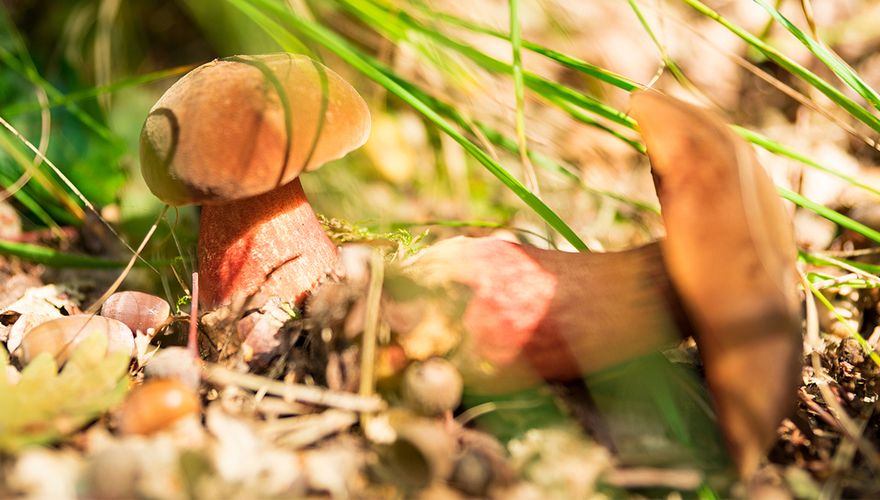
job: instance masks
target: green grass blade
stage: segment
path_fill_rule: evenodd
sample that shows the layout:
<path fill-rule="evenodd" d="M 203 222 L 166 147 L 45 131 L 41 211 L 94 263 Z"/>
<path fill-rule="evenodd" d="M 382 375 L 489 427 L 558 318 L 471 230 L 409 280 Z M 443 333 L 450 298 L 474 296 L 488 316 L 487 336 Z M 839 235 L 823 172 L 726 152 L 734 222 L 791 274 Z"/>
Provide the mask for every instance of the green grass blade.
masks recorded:
<path fill-rule="evenodd" d="M 648 35 L 659 52 L 662 61 L 665 67 L 670 71 L 677 81 L 684 84 L 689 85 L 690 83 L 677 63 L 669 56 L 665 47 L 657 36 L 645 17 L 635 0 L 627 0 L 630 6 L 640 24 Z"/>
<path fill-rule="evenodd" d="M 548 206 L 474 143 L 469 140 L 446 120 L 438 112 L 376 67 L 372 58 L 361 52 L 344 39 L 320 25 L 301 18 L 277 4 L 266 0 L 256 0 L 252 2 L 272 11 L 274 15 L 285 20 L 301 34 L 331 51 L 354 68 L 375 81 L 421 113 L 437 127 L 456 141 L 475 159 L 494 175 L 546 222 L 558 232 L 578 250 L 588 250 L 587 246 L 567 224 Z M 247 3 L 243 0 L 227 0 L 238 8 Z M 242 12 L 249 16 L 246 6 Z"/>
<path fill-rule="evenodd" d="M 785 28 L 841 80 L 876 109 L 880 109 L 880 95 L 858 75 L 856 71 L 825 45 L 815 40 L 801 30 L 776 9 L 764 0 L 752 0 L 766 11 L 781 25 Z"/>
<path fill-rule="evenodd" d="M 582 60 L 546 47 L 522 38 L 521 43 L 522 48 L 541 55 L 566 67 L 610 84 L 628 92 L 641 87 L 640 84 L 608 70 L 591 64 Z M 450 14 L 430 9 L 419 2 L 413 6 L 431 18 L 476 33 L 487 35 L 496 38 L 510 41 L 511 37 L 504 33 L 486 26 L 475 23 Z M 394 7 L 386 4 L 388 9 Z"/>
<path fill-rule="evenodd" d="M 370 25 L 384 28 L 391 24 L 403 22 L 407 28 L 426 36 L 430 39 L 467 57 L 486 70 L 500 74 L 512 74 L 513 70 L 510 64 L 489 56 L 473 47 L 425 26 L 412 16 L 402 12 L 389 12 L 374 4 L 366 7 L 364 2 L 353 2 L 349 0 L 338 0 L 341 5 Z M 550 96 L 557 98 L 556 102 L 561 99 L 629 129 L 635 130 L 635 122 L 624 113 L 595 99 L 566 86 L 549 80 L 527 71 L 523 71 L 524 83 L 529 89 L 545 97 Z"/>
<path fill-rule="evenodd" d="M 14 191 L 13 196 L 21 202 L 27 208 L 32 211 L 34 215 L 57 235 L 61 235 L 58 223 L 53 219 L 41 204 L 36 202 L 33 198 L 22 189 Z M 15 146 L 7 137 L 4 132 L 0 132 L 0 150 L 21 167 L 23 173 L 31 169 L 35 169 L 29 160 Z M 3 174 L 3 185 L 9 186 L 16 181 Z M 28 182 L 35 181 L 32 177 Z"/>
<path fill-rule="evenodd" d="M 313 51 L 309 48 L 298 38 L 289 31 L 264 14 L 258 9 L 253 6 L 243 2 L 238 8 L 243 11 L 256 24 L 274 39 L 278 43 L 281 48 L 287 52 L 298 53 L 314 56 Z"/>
<path fill-rule="evenodd" d="M 836 211 L 813 201 L 799 194 L 785 188 L 777 186 L 777 190 L 782 197 L 827 219 L 837 224 L 842 227 L 849 229 L 875 242 L 880 243 L 880 232 L 879 232 Z"/>
<path fill-rule="evenodd" d="M 515 92 L 515 128 L 519 152 L 526 182 L 526 186 L 535 191 L 540 193 L 538 180 L 533 166 L 529 160 L 525 118 L 525 99 L 521 50 L 521 34 L 519 16 L 519 0 L 508 0 L 510 24 L 510 41 L 512 52 L 512 74 Z"/>
<path fill-rule="evenodd" d="M 814 169 L 833 176 L 845 181 L 851 185 L 859 188 L 880 197 L 880 190 L 874 187 L 864 183 L 855 178 L 837 170 L 818 163 L 807 156 L 799 153 L 783 145 L 778 143 L 763 135 L 740 126 L 732 126 L 733 130 L 738 134 L 750 142 L 774 154 L 790 158 Z"/>
<path fill-rule="evenodd" d="M 682 0 L 699 13 L 715 21 L 726 28 L 757 50 L 789 72 L 815 88 L 852 116 L 867 125 L 875 131 L 880 132 L 880 119 L 847 97 L 840 91 L 814 73 L 805 68 L 755 36 L 730 21 L 698 0 Z"/>
<path fill-rule="evenodd" d="M 388 67 L 375 62 L 377 68 L 417 97 L 427 103 L 444 116 L 450 119 L 475 138 L 478 134 L 474 127 L 492 143 L 503 148 L 513 154 L 518 154 L 518 145 L 516 141 L 485 123 L 479 122 L 472 122 L 466 118 L 452 105 L 428 94 L 421 88 L 407 81 L 400 78 Z M 573 168 L 566 167 L 546 156 L 530 150 L 528 154 L 531 161 L 545 169 L 565 176 L 575 182 L 586 191 L 596 195 L 607 197 L 642 210 L 659 214 L 659 208 L 652 204 L 632 199 L 614 192 L 593 188 L 585 184 Z M 621 135 L 616 131 L 597 123 L 596 126 L 618 137 L 642 154 L 647 153 L 644 145 L 637 141 Z"/>
<path fill-rule="evenodd" d="M 529 158 L 537 165 L 547 170 L 564 176 L 576 183 L 587 192 L 612 199 L 641 210 L 660 215 L 660 210 L 658 206 L 643 201 L 635 200 L 617 193 L 594 188 L 585 184 L 578 173 L 572 168 L 566 166 L 544 155 L 534 151 L 529 151 Z M 485 124 L 478 122 L 477 124 L 484 136 L 494 144 L 514 154 L 518 151 L 516 142 Z"/>
<path fill-rule="evenodd" d="M 13 256 L 29 261 L 53 267 L 107 269 L 110 268 L 123 268 L 127 262 L 106 259 L 85 255 L 62 252 L 43 246 L 4 240 L 0 240 L 0 255 Z"/>

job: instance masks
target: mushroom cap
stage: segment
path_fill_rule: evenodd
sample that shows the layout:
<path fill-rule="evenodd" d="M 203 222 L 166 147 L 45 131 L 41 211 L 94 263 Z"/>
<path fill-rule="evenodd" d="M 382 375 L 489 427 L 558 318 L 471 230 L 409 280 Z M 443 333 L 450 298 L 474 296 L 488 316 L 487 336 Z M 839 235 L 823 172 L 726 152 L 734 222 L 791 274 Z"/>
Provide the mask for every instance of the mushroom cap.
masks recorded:
<path fill-rule="evenodd" d="M 317 61 L 302 55 L 279 53 L 259 56 L 238 56 L 210 62 L 196 68 L 171 86 L 152 108 L 144 124 L 139 141 L 142 172 L 147 185 L 157 197 L 174 206 L 196 203 L 220 203 L 262 194 L 293 180 L 304 170 L 313 170 L 361 146 L 370 134 L 370 114 L 365 102 L 353 87 L 338 75 Z"/>
<path fill-rule="evenodd" d="M 720 119 L 708 111 L 650 90 L 632 93 L 631 115 L 637 120 L 649 154 L 667 233 L 662 249 L 669 276 L 692 323 L 722 430 L 741 475 L 748 478 L 775 437 L 777 426 L 793 407 L 802 359 L 799 292 L 797 288 L 796 255 L 792 224 L 768 175 L 759 164 L 752 148 Z"/>

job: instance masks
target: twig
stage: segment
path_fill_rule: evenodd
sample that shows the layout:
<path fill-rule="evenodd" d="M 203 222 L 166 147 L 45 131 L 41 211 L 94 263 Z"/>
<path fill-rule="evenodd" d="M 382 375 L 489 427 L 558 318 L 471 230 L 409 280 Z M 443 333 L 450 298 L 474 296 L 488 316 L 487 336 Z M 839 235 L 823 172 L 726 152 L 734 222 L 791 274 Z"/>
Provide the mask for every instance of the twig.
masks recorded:
<path fill-rule="evenodd" d="M 382 399 L 376 396 L 363 396 L 351 393 L 326 389 L 318 387 L 299 384 L 291 384 L 251 374 L 236 372 L 215 364 L 206 363 L 202 370 L 203 378 L 217 385 L 232 385 L 255 392 L 264 389 L 266 393 L 299 402 L 358 412 L 376 412 L 384 409 L 387 405 Z"/>
<path fill-rule="evenodd" d="M 284 415 L 300 415 L 312 413 L 314 411 L 314 407 L 300 403 L 286 401 L 282 398 L 269 396 L 257 399 L 255 397 L 256 411 L 265 416 L 275 418 Z"/>
<path fill-rule="evenodd" d="M 371 397 L 374 392 L 374 381 L 376 346 L 379 327 L 381 299 L 384 276 L 384 260 L 380 250 L 373 250 L 370 264 L 371 272 L 367 299 L 365 325 L 361 353 L 361 367 L 359 393 L 362 397 Z"/>
<path fill-rule="evenodd" d="M 274 442 L 285 447 L 300 448 L 310 445 L 326 437 L 343 431 L 349 428 L 357 422 L 357 414 L 347 411 L 330 409 L 320 413 L 277 420 L 262 427 L 261 433 L 269 438 Z"/>
<path fill-rule="evenodd" d="M 192 272 L 191 308 L 188 336 L 187 347 L 196 359 L 200 358 L 197 341 L 198 333 L 198 321 L 199 281 L 198 276 L 198 272 Z"/>
<path fill-rule="evenodd" d="M 691 469 L 669 469 L 641 467 L 614 469 L 605 474 L 603 479 L 610 484 L 624 488 L 642 488 L 659 487 L 677 490 L 694 491 L 703 483 L 703 477 L 699 471 Z"/>

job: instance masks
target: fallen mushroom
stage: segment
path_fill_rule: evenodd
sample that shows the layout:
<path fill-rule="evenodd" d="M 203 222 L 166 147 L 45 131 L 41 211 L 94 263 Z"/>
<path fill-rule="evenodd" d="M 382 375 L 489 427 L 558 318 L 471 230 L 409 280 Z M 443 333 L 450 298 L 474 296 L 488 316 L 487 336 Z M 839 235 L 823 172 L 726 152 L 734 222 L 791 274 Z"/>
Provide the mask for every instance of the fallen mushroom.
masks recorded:
<path fill-rule="evenodd" d="M 681 337 L 680 310 L 673 288 L 665 269 L 659 245 L 655 244 L 621 252 L 607 253 L 574 253 L 539 249 L 496 239 L 457 237 L 437 243 L 419 254 L 413 268 L 420 282 L 430 286 L 452 282 L 466 285 L 471 290 L 461 322 L 466 335 L 457 352 L 457 363 L 471 391 L 514 390 L 535 385 L 543 380 L 570 380 L 605 369 L 627 360 L 674 344 Z"/>
<path fill-rule="evenodd" d="M 209 309 L 226 304 L 235 296 L 260 293 L 293 301 L 301 299 L 336 262 L 336 250 L 309 205 L 297 176 L 304 170 L 313 170 L 334 159 L 338 159 L 364 143 L 370 130 L 369 112 L 362 98 L 345 80 L 321 64 L 305 56 L 281 53 L 268 55 L 233 57 L 204 64 L 177 81 L 157 102 L 146 119 L 140 140 L 142 174 L 155 195 L 173 206 L 202 203 L 199 242 L 200 302 Z"/>
<path fill-rule="evenodd" d="M 693 332 L 699 348 L 722 431 L 741 477 L 750 477 L 775 436 L 776 427 L 792 406 L 800 371 L 801 351 L 799 298 L 795 278 L 795 248 L 790 222 L 770 180 L 748 145 L 711 113 L 654 92 L 635 92 L 631 106 L 647 145 L 668 234 L 667 240 L 623 252 L 586 254 L 541 250 L 489 238 L 454 238 L 435 245 L 418 257 L 413 268 L 423 282 L 436 285 L 451 282 L 467 285 L 470 294 L 460 323 L 468 334 L 456 355 L 470 389 L 495 391 L 530 386 L 541 380 L 570 380 L 662 348 Z"/>

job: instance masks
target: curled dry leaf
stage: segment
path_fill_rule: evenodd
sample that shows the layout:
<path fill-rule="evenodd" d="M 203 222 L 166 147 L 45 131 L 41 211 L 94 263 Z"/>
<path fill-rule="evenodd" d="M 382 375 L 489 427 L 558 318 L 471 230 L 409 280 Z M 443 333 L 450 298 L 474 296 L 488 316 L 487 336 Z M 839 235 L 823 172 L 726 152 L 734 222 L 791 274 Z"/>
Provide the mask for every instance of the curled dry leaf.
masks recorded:
<path fill-rule="evenodd" d="M 39 286 L 39 282 L 27 279 L 20 279 L 23 275 L 18 275 L 9 279 L 3 286 L 11 294 L 3 298 L 8 302 L 3 305 L 3 309 L 0 313 L 0 339 L 5 340 L 10 352 L 14 352 L 20 344 L 25 332 L 40 323 L 63 316 L 62 310 L 71 311 L 76 309 L 74 302 L 70 300 L 68 290 L 64 287 L 53 285 Z"/>
<path fill-rule="evenodd" d="M 348 498 L 364 484 L 363 470 L 366 460 L 365 454 L 358 444 L 344 436 L 334 440 L 319 448 L 306 451 L 300 455 L 306 482 L 310 491 L 328 494 L 333 498 Z"/>
<path fill-rule="evenodd" d="M 70 450 L 61 453 L 39 447 L 35 447 L 20 454 L 15 464 L 11 469 L 5 479 L 18 492 L 30 498 L 77 498 L 77 480 L 81 466 L 76 453 Z"/>
<path fill-rule="evenodd" d="M 291 320 L 290 309 L 277 298 L 271 298 L 257 310 L 247 315 L 237 322 L 237 331 L 242 343 L 245 361 L 252 362 L 263 366 L 267 360 L 274 356 L 283 344 L 280 333 L 285 323 Z"/>
<path fill-rule="evenodd" d="M 795 266 L 796 252 L 791 223 L 770 178 L 758 163 L 752 148 L 722 121 L 707 111 L 655 92 L 633 92 L 631 114 L 637 120 L 647 146 L 667 233 L 662 246 L 666 268 L 693 326 L 722 431 L 742 477 L 750 477 L 775 436 L 777 425 L 792 407 L 801 371 L 800 301 Z"/>
<path fill-rule="evenodd" d="M 18 273 L 14 274 L 10 274 L 4 271 L 0 271 L 0 280 L 2 280 L 2 284 L 0 284 L 0 311 L 3 311 L 0 317 L 5 317 L 11 308 L 13 312 L 17 309 L 9 307 L 20 299 L 31 289 L 40 288 L 42 284 L 38 278 L 30 274 Z"/>

